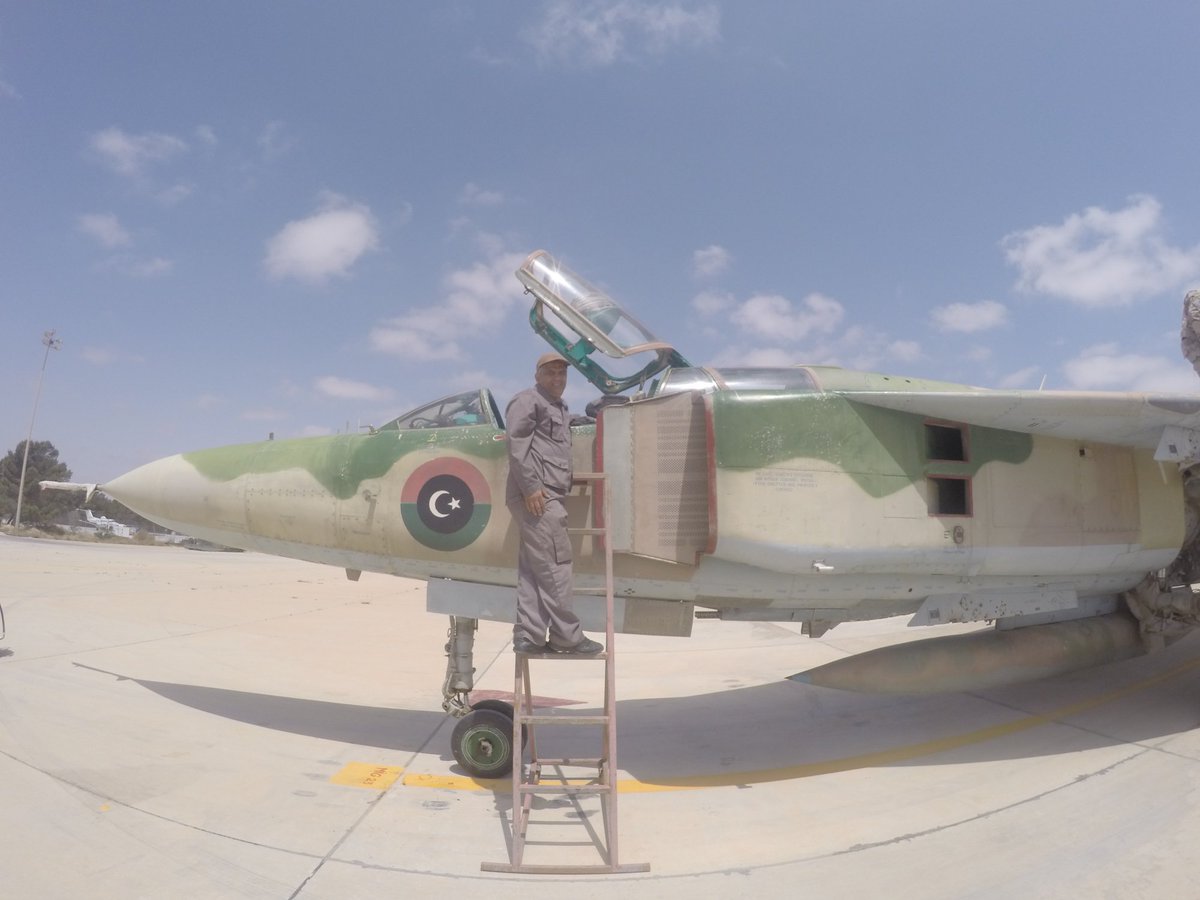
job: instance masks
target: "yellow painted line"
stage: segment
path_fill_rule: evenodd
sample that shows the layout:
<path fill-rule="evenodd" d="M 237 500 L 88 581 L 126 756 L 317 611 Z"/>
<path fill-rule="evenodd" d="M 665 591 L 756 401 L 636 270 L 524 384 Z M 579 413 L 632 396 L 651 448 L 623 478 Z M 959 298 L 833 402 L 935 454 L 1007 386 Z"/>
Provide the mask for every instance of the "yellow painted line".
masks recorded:
<path fill-rule="evenodd" d="M 466 776 L 426 774 L 414 774 L 404 775 L 401 781 L 402 786 L 414 787 L 437 788 L 455 790 L 486 791 L 502 792 L 505 787 L 511 788 L 511 779 L 477 779 Z"/>
<path fill-rule="evenodd" d="M 867 768 L 887 766 L 995 740 L 1068 718 L 1158 685 L 1200 667 L 1200 658 L 1168 671 L 1122 688 L 1042 714 L 1032 715 L 977 730 L 864 754 L 791 766 L 747 772 L 689 776 L 642 781 L 633 779 L 618 782 L 618 793 L 647 793 L 737 786 L 797 779 Z M 402 786 L 507 793 L 511 791 L 511 779 L 476 779 L 465 776 L 421 774 L 406 774 L 401 781 Z"/>
<path fill-rule="evenodd" d="M 347 786 L 368 788 L 383 791 L 392 786 L 404 771 L 403 767 L 397 767 L 357 762 L 351 762 L 344 767 L 330 779 L 331 783 Z"/>
<path fill-rule="evenodd" d="M 511 793 L 511 777 L 495 779 L 474 778 L 467 776 L 424 774 L 413 773 L 404 776 L 401 780 L 401 785 L 410 787 L 437 788 L 455 790 L 482 791 L 491 791 L 499 793 Z M 581 785 L 591 783 L 591 779 L 581 778 L 574 778 L 565 780 L 566 784 Z M 558 784 L 565 783 L 562 779 L 543 777 L 543 784 Z M 617 789 L 626 790 L 619 784 Z"/>

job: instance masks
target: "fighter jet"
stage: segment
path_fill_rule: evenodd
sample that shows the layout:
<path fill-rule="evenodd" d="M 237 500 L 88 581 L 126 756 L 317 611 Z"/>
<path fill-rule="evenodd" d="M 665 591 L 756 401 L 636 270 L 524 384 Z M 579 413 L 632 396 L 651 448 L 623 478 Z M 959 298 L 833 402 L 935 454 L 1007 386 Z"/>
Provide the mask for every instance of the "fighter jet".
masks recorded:
<path fill-rule="evenodd" d="M 543 250 L 531 254 L 515 273 L 531 298 L 530 324 L 599 391 L 592 416 L 573 427 L 575 470 L 607 473 L 612 498 L 604 524 L 613 557 L 616 632 L 688 636 L 695 618 L 795 622 L 812 637 L 845 622 L 911 614 L 911 626 L 991 621 L 991 630 L 911 642 L 834 662 L 792 678 L 824 686 L 870 691 L 955 691 L 1041 677 L 1137 655 L 1166 645 L 1200 623 L 1200 602 L 1190 585 L 1200 577 L 1196 540 L 1200 527 L 1200 395 L 1002 391 L 824 366 L 709 368 L 690 364 L 671 344 L 660 341 L 611 297 Z M 507 467 L 501 407 L 486 387 L 425 404 L 366 434 L 280 440 L 194 451 L 153 461 L 100 487 L 105 493 L 165 527 L 223 545 L 344 567 L 352 579 L 365 570 L 427 580 L 427 609 L 452 617 L 443 707 L 456 716 L 470 715 L 471 644 L 477 620 L 514 621 L 517 529 L 502 501 Z M 575 538 L 576 601 L 586 628 L 603 627 L 595 591 L 605 580 L 599 538 L 583 533 Z M 584 526 L 597 514 L 593 496 L 582 488 L 567 499 L 572 520 Z"/>

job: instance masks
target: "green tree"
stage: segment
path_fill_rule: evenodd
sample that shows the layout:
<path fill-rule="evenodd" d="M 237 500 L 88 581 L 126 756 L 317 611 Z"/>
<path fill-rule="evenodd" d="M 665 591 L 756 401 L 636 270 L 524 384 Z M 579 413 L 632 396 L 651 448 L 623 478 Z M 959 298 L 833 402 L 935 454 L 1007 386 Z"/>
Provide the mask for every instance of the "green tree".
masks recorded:
<path fill-rule="evenodd" d="M 47 524 L 74 507 L 80 499 L 66 492 L 42 490 L 39 486 L 41 480 L 69 481 L 72 473 L 65 463 L 60 461 L 58 451 L 50 441 L 35 441 L 30 444 L 21 515 L 22 525 Z M 15 517 L 26 441 L 22 441 L 0 461 L 0 521 L 11 523 Z"/>

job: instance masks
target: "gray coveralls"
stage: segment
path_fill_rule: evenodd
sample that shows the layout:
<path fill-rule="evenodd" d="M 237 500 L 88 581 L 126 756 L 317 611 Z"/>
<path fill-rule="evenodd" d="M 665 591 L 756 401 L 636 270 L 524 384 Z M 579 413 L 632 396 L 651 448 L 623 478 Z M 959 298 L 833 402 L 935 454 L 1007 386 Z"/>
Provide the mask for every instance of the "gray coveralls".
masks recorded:
<path fill-rule="evenodd" d="M 514 628 L 514 639 L 523 637 L 535 644 L 543 644 L 549 631 L 550 644 L 560 649 L 576 646 L 584 638 L 579 619 L 572 610 L 573 583 L 571 546 L 567 532 L 567 514 L 563 499 L 570 489 L 572 476 L 570 418 L 565 402 L 552 400 L 537 386 L 518 393 L 506 409 L 506 427 L 509 470 L 506 488 L 506 504 L 520 529 L 517 587 L 517 622 Z M 546 494 L 545 513 L 539 517 L 527 512 L 524 497 L 540 489 Z"/>

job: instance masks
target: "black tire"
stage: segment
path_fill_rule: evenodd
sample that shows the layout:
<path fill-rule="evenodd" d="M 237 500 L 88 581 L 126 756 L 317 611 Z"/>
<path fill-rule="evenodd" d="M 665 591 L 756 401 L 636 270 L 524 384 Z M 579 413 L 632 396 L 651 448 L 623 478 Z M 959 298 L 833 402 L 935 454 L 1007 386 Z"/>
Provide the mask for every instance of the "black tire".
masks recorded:
<path fill-rule="evenodd" d="M 487 698 L 471 704 L 471 710 L 489 710 L 501 713 L 507 717 L 511 725 L 515 712 L 513 704 L 496 698 Z M 521 735 L 522 750 L 526 747 L 528 742 L 528 732 L 526 728 L 522 728 Z"/>
<path fill-rule="evenodd" d="M 490 710 L 498 712 L 506 716 L 511 720 L 515 717 L 515 712 L 513 704 L 500 699 L 489 698 L 478 701 L 471 704 L 471 710 Z"/>
<path fill-rule="evenodd" d="M 452 734 L 452 752 L 459 765 L 472 777 L 485 778 L 497 778 L 511 774 L 513 764 L 512 737 L 513 719 L 493 709 L 475 709 L 457 721 Z"/>

